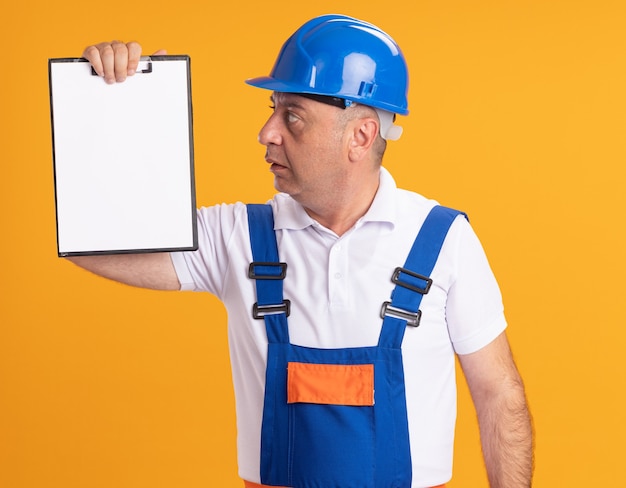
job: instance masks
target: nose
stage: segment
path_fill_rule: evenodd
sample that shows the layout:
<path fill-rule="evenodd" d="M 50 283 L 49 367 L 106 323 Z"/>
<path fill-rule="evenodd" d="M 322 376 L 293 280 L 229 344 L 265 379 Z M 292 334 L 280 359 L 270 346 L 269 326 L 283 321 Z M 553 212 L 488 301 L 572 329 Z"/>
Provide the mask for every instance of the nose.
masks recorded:
<path fill-rule="evenodd" d="M 263 145 L 267 146 L 271 144 L 278 145 L 282 143 L 282 138 L 280 132 L 279 124 L 275 112 L 269 118 L 261 129 L 258 135 L 258 141 Z"/>

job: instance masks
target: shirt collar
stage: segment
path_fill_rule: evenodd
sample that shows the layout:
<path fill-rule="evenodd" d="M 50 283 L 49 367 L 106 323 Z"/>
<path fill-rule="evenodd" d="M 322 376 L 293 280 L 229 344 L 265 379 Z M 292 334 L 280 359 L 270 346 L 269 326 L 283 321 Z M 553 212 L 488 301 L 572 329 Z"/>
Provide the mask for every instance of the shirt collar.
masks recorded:
<path fill-rule="evenodd" d="M 367 222 L 377 222 L 389 224 L 393 227 L 395 224 L 397 211 L 396 207 L 395 192 L 397 187 L 395 181 L 392 176 L 386 168 L 381 167 L 380 172 L 380 181 L 378 189 L 372 204 L 364 216 L 358 220 L 356 226 L 358 227 Z M 282 193 L 278 193 L 274 198 L 272 202 L 274 208 L 275 222 L 275 229 L 285 229 L 300 230 L 313 225 L 317 225 L 316 221 L 309 216 L 301 205 L 294 200 L 289 195 Z"/>
<path fill-rule="evenodd" d="M 396 183 L 392 176 L 386 168 L 381 167 L 380 172 L 380 181 L 378 190 L 370 207 L 366 213 L 359 221 L 359 223 L 372 222 L 388 223 L 392 226 L 395 226 L 397 210 L 396 207 L 396 200 L 395 196 L 397 188 Z"/>

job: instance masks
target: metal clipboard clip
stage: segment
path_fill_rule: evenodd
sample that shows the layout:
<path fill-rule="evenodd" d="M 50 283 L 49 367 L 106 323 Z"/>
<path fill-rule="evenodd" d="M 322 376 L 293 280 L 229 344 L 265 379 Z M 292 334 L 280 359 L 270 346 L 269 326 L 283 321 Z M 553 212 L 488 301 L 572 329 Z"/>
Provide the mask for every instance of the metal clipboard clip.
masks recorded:
<path fill-rule="evenodd" d="M 152 73 L 152 59 L 148 56 L 141 56 L 136 72 L 137 73 L 145 74 Z M 94 76 L 99 76 L 92 66 L 91 69 L 91 74 Z"/>

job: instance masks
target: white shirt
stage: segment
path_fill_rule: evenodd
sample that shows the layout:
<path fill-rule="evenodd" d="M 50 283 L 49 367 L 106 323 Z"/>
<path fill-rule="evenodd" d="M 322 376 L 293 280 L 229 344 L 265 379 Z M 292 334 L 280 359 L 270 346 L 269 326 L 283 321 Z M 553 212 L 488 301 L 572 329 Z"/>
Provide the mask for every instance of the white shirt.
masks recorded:
<path fill-rule="evenodd" d="M 291 314 L 288 319 L 291 343 L 307 347 L 332 348 L 372 346 L 377 344 L 381 327 L 380 308 L 389 299 L 394 286 L 391 276 L 395 268 L 403 265 L 419 229 L 435 202 L 415 193 L 399 189 L 388 172 L 382 168 L 379 190 L 369 210 L 350 230 L 340 237 L 314 220 L 289 195 L 277 194 L 270 202 L 273 209 L 280 259 L 288 264 L 283 296 L 291 301 Z M 414 487 L 439 485 L 451 478 L 454 428 L 456 414 L 455 353 L 466 354 L 483 348 L 506 328 L 500 291 L 478 240 L 465 218 L 459 216 L 451 227 L 432 275 L 433 285 L 421 302 L 422 318 L 419 328 L 407 327 L 402 347 L 405 377 Z M 210 292 L 222 300 L 228 311 L 228 331 L 237 413 L 239 474 L 244 479 L 259 483 L 260 447 L 267 342 L 264 321 L 252 319 L 251 309 L 256 300 L 255 283 L 246 276 L 252 258 L 245 205 L 237 202 L 198 210 L 199 250 L 194 252 L 172 253 L 172 257 L 182 289 Z"/>

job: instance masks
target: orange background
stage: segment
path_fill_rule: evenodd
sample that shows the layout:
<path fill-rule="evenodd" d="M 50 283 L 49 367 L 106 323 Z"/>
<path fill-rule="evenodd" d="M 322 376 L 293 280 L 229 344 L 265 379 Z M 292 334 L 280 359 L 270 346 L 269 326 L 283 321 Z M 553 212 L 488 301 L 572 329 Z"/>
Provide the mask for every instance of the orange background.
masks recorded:
<path fill-rule="evenodd" d="M 274 190 L 255 135 L 268 114 L 268 93 L 243 85 L 243 79 L 268 72 L 283 41 L 300 23 L 317 14 L 339 11 L 369 20 L 390 32 L 403 47 L 411 69 L 410 116 L 402 119 L 406 135 L 390 146 L 385 162 L 401 185 L 468 212 L 490 258 L 504 294 L 510 338 L 526 383 L 537 432 L 536 487 L 573 487 L 617 485 L 623 482 L 624 411 L 626 320 L 624 293 L 626 235 L 622 221 L 626 210 L 623 167 L 626 156 L 626 8 L 621 0 L 515 1 L 418 0 L 414 2 L 347 1 L 201 2 L 186 1 L 88 4 L 76 1 L 27 0 L 4 2 L 1 8 L 0 135 L 2 141 L 0 189 L 2 278 L 0 284 L 0 487 L 37 487 L 241 487 L 236 474 L 233 402 L 222 305 L 210 295 L 141 291 L 99 279 L 57 258 L 46 59 L 80 55 L 85 45 L 114 38 L 140 40 L 148 52 L 164 46 L 170 54 L 185 53 L 192 57 L 198 203 L 266 200 Z M 486 487 L 471 404 L 462 381 L 453 487 Z"/>

